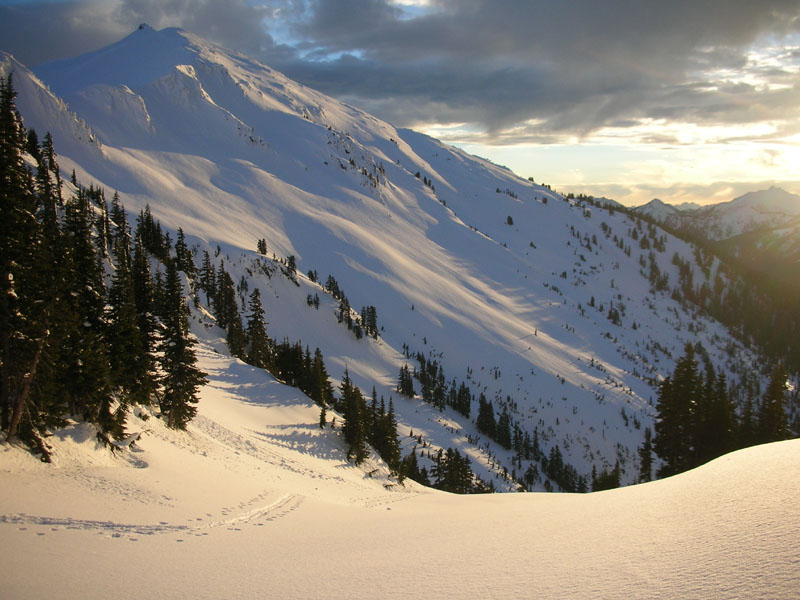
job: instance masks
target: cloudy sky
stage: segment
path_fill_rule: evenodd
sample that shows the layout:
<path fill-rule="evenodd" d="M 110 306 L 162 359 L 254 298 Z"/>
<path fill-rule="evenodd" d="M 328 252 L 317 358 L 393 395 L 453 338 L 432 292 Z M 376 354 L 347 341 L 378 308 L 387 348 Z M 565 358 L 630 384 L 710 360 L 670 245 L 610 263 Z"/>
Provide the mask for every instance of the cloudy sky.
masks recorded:
<path fill-rule="evenodd" d="M 175 25 L 259 59 L 304 83 L 363 108 L 399 126 L 419 129 L 559 189 L 614 198 L 626 204 L 641 204 L 657 196 L 666 201 L 724 201 L 742 193 L 775 184 L 800 194 L 800 0 L 359 0 L 97 0 L 37 2 L 0 0 L 0 47 L 30 66 L 102 47 L 124 36 L 144 21 L 156 29 Z"/>

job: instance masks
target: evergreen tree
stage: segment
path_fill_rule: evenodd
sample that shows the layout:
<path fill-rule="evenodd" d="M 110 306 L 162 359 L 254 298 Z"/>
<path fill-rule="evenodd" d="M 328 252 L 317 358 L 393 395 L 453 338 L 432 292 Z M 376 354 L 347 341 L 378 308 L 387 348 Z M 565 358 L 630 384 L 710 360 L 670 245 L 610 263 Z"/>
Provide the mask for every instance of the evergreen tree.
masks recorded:
<path fill-rule="evenodd" d="M 470 467 L 469 459 L 459 453 L 457 449 L 449 448 L 445 451 L 439 449 L 436 455 L 435 462 L 431 472 L 433 487 L 453 493 L 471 493 L 474 489 L 474 475 Z"/>
<path fill-rule="evenodd" d="M 189 332 L 187 310 L 183 297 L 183 289 L 175 261 L 168 261 L 164 293 L 164 311 L 162 315 L 163 331 L 161 346 L 163 355 L 161 365 L 163 373 L 160 407 L 168 427 L 184 430 L 196 413 L 197 395 L 200 387 L 207 382 L 205 374 L 196 367 L 196 356 L 193 348 L 195 343 Z"/>
<path fill-rule="evenodd" d="M 52 137 L 50 132 L 46 132 L 42 147 L 42 152 L 46 167 L 53 175 L 55 182 L 55 186 L 54 193 L 59 206 L 63 206 L 62 189 L 62 184 L 59 167 L 56 160 L 56 154 Z"/>
<path fill-rule="evenodd" d="M 299 387 L 306 378 L 304 373 L 305 369 L 304 359 L 302 345 L 298 342 L 291 344 L 285 339 L 281 343 L 276 345 L 274 351 L 274 358 L 271 372 L 279 379 L 290 386 Z"/>
<path fill-rule="evenodd" d="M 346 368 L 340 387 L 340 409 L 345 421 L 342 429 L 348 448 L 348 457 L 354 460 L 355 464 L 360 464 L 368 456 L 367 435 L 367 425 L 366 421 L 368 412 L 366 403 L 358 387 L 354 386 Z"/>
<path fill-rule="evenodd" d="M 118 398 L 125 403 L 130 401 L 147 405 L 150 401 L 150 387 L 147 381 L 153 376 L 150 358 L 147 354 L 148 349 L 139 327 L 139 316 L 137 310 L 134 290 L 133 277 L 131 272 L 132 262 L 128 246 L 124 238 L 119 238 L 115 244 L 116 267 L 108 295 L 108 336 L 111 380 Z"/>
<path fill-rule="evenodd" d="M 267 335 L 266 328 L 266 322 L 259 289 L 255 288 L 251 294 L 249 300 L 249 309 L 250 313 L 247 322 L 247 343 L 248 347 L 247 356 L 247 362 L 252 365 L 262 368 L 267 368 L 270 363 L 270 341 Z"/>
<path fill-rule="evenodd" d="M 203 260 L 199 274 L 198 287 L 206 293 L 206 304 L 210 306 L 216 294 L 217 280 L 215 268 L 207 251 L 203 251 Z"/>
<path fill-rule="evenodd" d="M 139 369 L 140 374 L 148 373 L 152 375 L 146 375 L 139 379 L 138 403 L 151 402 L 155 395 L 158 384 L 157 378 L 155 374 L 156 364 L 155 354 L 158 343 L 155 318 L 156 306 L 154 282 L 151 275 L 149 258 L 145 250 L 140 236 L 136 236 L 132 261 L 132 277 L 134 297 L 136 309 L 140 345 L 139 358 L 141 362 Z"/>
<path fill-rule="evenodd" d="M 727 379 L 724 373 L 720 372 L 716 377 L 714 384 L 713 401 L 711 408 L 711 421 L 713 425 L 710 429 L 711 442 L 709 446 L 709 460 L 720 456 L 736 448 L 736 434 L 738 426 L 734 403 L 728 389 Z"/>
<path fill-rule="evenodd" d="M 645 429 L 643 444 L 638 448 L 638 453 L 640 461 L 639 468 L 639 474 L 638 481 L 644 483 L 652 480 L 653 453 L 652 442 L 652 435 L 649 427 Z"/>
<path fill-rule="evenodd" d="M 471 408 L 472 395 L 468 387 L 462 382 L 458 388 L 453 406 L 457 411 L 467 418 L 470 416 Z M 455 386 L 455 379 L 454 384 Z"/>
<path fill-rule="evenodd" d="M 748 447 L 758 443 L 758 435 L 756 418 L 756 409 L 753 389 L 752 386 L 748 386 L 736 437 L 737 446 L 741 448 Z"/>
<path fill-rule="evenodd" d="M 478 430 L 485 434 L 491 439 L 495 439 L 496 435 L 496 425 L 494 411 L 491 401 L 487 401 L 483 393 L 481 393 L 479 397 L 479 406 L 476 424 Z"/>
<path fill-rule="evenodd" d="M 293 254 L 287 257 L 287 274 L 290 279 L 296 283 L 296 260 Z"/>
<path fill-rule="evenodd" d="M 105 307 L 106 293 L 98 249 L 92 241 L 92 211 L 90 203 L 90 192 L 79 188 L 77 195 L 66 203 L 65 228 L 69 241 L 68 255 L 70 282 L 69 306 L 67 313 L 72 317 L 71 332 L 65 341 L 65 382 L 64 391 L 70 404 L 72 413 L 98 425 L 100 437 L 107 441 L 108 436 L 116 438 L 123 437 L 124 407 L 115 407 L 116 403 L 113 395 L 106 334 Z"/>
<path fill-rule="evenodd" d="M 786 413 L 786 385 L 787 377 L 784 367 L 779 364 L 772 371 L 769 383 L 761 402 L 758 414 L 758 438 L 760 443 L 765 443 L 789 439 L 788 421 Z"/>
<path fill-rule="evenodd" d="M 95 223 L 95 227 L 97 232 L 96 241 L 97 247 L 103 258 L 109 258 L 110 248 L 113 242 L 108 207 L 103 189 L 90 186 L 89 197 L 93 199 L 100 209 L 100 214 L 96 216 Z"/>
<path fill-rule="evenodd" d="M 218 325 L 227 331 L 226 340 L 232 355 L 241 358 L 245 356 L 246 339 L 239 312 L 235 286 L 230 275 L 220 266 L 217 281 L 218 285 L 216 293 L 214 306 Z"/>
<path fill-rule="evenodd" d="M 311 399 L 322 407 L 324 407 L 331 403 L 333 396 L 333 390 L 330 383 L 329 378 L 324 362 L 322 353 L 319 348 L 316 348 L 308 377 L 308 389 L 306 392 Z"/>
<path fill-rule="evenodd" d="M 26 384 L 25 374 L 32 364 L 38 344 L 30 342 L 35 339 L 43 339 L 43 332 L 34 331 L 35 316 L 29 312 L 38 298 L 28 296 L 33 290 L 24 289 L 35 266 L 35 255 L 40 246 L 41 232 L 35 215 L 38 207 L 31 173 L 24 161 L 25 131 L 15 104 L 16 93 L 13 88 L 11 74 L 0 82 L 0 241 L 3 245 L 0 254 L 0 372 L 0 407 L 2 411 L 2 425 L 12 440 L 18 429 L 25 403 L 22 391 Z"/>
<path fill-rule="evenodd" d="M 403 477 L 400 469 L 401 457 L 401 449 L 397 429 L 397 421 L 393 401 L 390 396 L 388 411 L 384 420 L 384 443 L 380 453 L 381 456 L 393 472 Z"/>
<path fill-rule="evenodd" d="M 177 240 L 175 244 L 175 249 L 177 265 L 178 269 L 186 274 L 191 279 L 195 279 L 196 270 L 192 253 L 185 241 L 185 235 L 181 227 L 178 228 Z"/>
<path fill-rule="evenodd" d="M 511 420 L 507 408 L 504 407 L 499 419 L 496 424 L 495 439 L 500 445 L 507 449 L 512 448 L 511 431 Z"/>
<path fill-rule="evenodd" d="M 415 445 L 409 454 L 401 460 L 401 471 L 402 475 L 422 485 L 430 487 L 431 483 L 425 468 L 420 469 L 417 457 L 417 447 Z"/>
<path fill-rule="evenodd" d="M 410 398 L 414 397 L 415 393 L 412 376 L 409 369 L 408 365 L 403 365 L 400 369 L 396 391 Z"/>
<path fill-rule="evenodd" d="M 693 347 L 687 343 L 684 356 L 678 360 L 672 376 L 665 379 L 660 385 L 657 406 L 658 415 L 655 426 L 654 451 L 663 460 L 663 465 L 658 471 L 658 477 L 666 477 L 687 470 L 693 466 L 693 446 L 695 429 L 693 423 L 695 399 L 700 383 Z"/>
<path fill-rule="evenodd" d="M 372 305 L 363 307 L 362 306 L 361 315 L 361 320 L 365 333 L 371 336 L 376 340 L 378 336 L 377 313 L 376 308 Z"/>
<path fill-rule="evenodd" d="M 602 472 L 597 476 L 594 465 L 592 472 L 592 490 L 593 492 L 618 488 L 620 485 L 620 469 L 619 462 L 617 461 L 613 470 L 609 471 L 604 468 Z"/>

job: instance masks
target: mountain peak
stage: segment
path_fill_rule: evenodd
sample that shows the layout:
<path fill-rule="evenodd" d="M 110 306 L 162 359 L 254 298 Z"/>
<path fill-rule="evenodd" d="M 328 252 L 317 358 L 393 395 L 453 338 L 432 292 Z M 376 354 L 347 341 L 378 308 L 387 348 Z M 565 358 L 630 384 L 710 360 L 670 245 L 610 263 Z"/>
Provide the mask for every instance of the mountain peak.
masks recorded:
<path fill-rule="evenodd" d="M 661 221 L 678 212 L 676 208 L 670 205 L 666 204 L 658 198 L 655 198 L 644 205 L 635 208 L 634 211 L 638 213 L 647 215 L 657 220 Z"/>
<path fill-rule="evenodd" d="M 770 212 L 778 212 L 790 215 L 800 214 L 800 196 L 791 193 L 781 188 L 772 185 L 770 188 L 747 193 L 732 200 L 731 205 L 739 207 L 749 207 L 756 210 Z"/>
<path fill-rule="evenodd" d="M 128 36 L 111 45 L 80 57 L 49 62 L 37 67 L 36 74 L 48 83 L 58 95 L 68 95 L 78 88 L 96 84 L 138 86 L 156 80 L 172 71 L 177 65 L 190 63 L 195 54 L 185 32 L 177 28 L 156 30 L 143 23 Z"/>

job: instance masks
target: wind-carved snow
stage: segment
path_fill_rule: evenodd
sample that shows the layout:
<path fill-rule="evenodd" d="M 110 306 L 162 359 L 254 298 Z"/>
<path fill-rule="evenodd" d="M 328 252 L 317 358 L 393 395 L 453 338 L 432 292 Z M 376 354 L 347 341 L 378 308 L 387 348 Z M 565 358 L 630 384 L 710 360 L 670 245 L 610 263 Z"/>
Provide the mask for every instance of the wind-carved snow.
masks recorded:
<path fill-rule="evenodd" d="M 126 86 L 111 86 L 104 84 L 95 84 L 76 94 L 73 104 L 76 108 L 83 104 L 83 111 L 91 111 L 96 115 L 93 121 L 93 127 L 104 139 L 111 139 L 122 136 L 131 136 L 152 135 L 157 133 L 153 125 L 145 103 L 142 97 Z M 121 114 L 126 114 L 126 119 L 121 120 L 117 117 Z"/>

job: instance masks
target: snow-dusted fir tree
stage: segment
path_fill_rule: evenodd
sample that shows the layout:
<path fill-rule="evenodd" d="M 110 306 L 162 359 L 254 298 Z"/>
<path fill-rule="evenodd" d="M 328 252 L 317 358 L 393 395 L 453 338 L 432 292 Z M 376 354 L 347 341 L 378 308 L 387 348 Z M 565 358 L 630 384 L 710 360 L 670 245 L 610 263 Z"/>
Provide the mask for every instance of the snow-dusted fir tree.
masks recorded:
<path fill-rule="evenodd" d="M 163 356 L 160 364 L 163 371 L 162 392 L 160 400 L 161 410 L 168 426 L 177 429 L 185 429 L 187 424 L 196 415 L 197 394 L 200 387 L 207 382 L 205 374 L 196 367 L 195 342 L 189 331 L 186 305 L 183 298 L 183 288 L 175 261 L 171 260 L 167 262 L 166 277 L 164 287 L 164 310 L 162 315 L 163 331 L 161 345 Z"/>
<path fill-rule="evenodd" d="M 265 314 L 262 305 L 260 292 L 259 288 L 255 288 L 250 296 L 248 305 L 249 313 L 247 320 L 246 334 L 247 338 L 247 362 L 252 365 L 261 368 L 268 368 L 270 360 L 270 341 L 267 334 Z"/>

